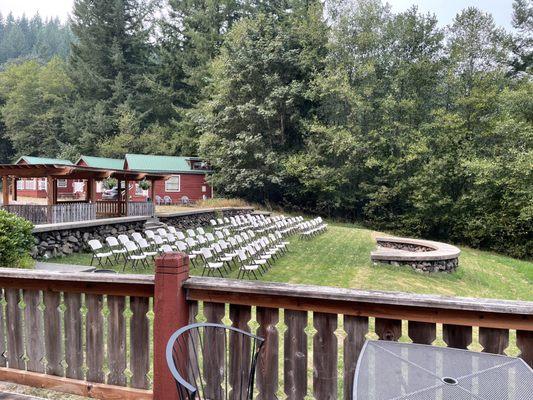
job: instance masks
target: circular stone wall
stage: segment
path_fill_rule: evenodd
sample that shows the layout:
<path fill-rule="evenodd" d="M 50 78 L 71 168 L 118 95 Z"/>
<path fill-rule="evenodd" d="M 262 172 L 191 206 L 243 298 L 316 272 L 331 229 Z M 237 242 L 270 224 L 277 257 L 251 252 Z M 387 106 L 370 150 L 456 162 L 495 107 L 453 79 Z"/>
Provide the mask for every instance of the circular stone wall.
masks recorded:
<path fill-rule="evenodd" d="M 419 272 L 453 272 L 458 267 L 460 251 L 457 247 L 444 243 L 424 240 L 394 237 L 376 237 L 377 249 L 371 253 L 371 260 L 375 263 L 383 263 L 400 266 L 405 265 L 409 266 Z"/>

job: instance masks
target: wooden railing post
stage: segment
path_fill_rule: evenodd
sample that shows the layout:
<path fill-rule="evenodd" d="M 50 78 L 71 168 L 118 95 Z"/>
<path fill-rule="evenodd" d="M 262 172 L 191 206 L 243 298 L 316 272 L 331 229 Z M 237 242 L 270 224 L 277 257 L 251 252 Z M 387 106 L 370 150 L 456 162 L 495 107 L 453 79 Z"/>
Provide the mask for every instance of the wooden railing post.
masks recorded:
<path fill-rule="evenodd" d="M 153 387 L 154 399 L 177 399 L 176 384 L 168 368 L 166 360 L 166 345 L 173 332 L 189 323 L 189 309 L 182 284 L 189 276 L 189 257 L 183 253 L 167 253 L 156 258 L 155 288 L 154 299 L 154 330 L 153 334 L 154 350 L 154 382 Z"/>

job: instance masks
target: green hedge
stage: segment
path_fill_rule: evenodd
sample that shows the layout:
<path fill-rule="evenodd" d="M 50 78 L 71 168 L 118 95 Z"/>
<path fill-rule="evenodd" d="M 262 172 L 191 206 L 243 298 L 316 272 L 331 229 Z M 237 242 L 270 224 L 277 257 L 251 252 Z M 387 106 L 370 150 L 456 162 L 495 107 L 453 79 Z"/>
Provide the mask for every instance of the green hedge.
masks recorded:
<path fill-rule="evenodd" d="M 34 239 L 32 234 L 33 224 L 26 220 L 4 210 L 0 210 L 0 267 L 16 267 L 23 257 L 27 255 L 34 243 Z"/>

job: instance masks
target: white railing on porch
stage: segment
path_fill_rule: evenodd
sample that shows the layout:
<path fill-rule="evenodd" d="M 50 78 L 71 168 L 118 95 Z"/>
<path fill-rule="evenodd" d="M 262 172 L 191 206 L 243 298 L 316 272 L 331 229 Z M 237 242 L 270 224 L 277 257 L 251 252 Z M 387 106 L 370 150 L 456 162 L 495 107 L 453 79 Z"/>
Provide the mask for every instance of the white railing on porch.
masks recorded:
<path fill-rule="evenodd" d="M 91 220 L 99 218 L 103 218 L 125 216 L 149 216 L 153 215 L 154 209 L 154 204 L 150 202 L 131 202 L 127 203 L 109 202 L 86 203 L 84 202 L 70 202 L 62 204 L 50 205 L 14 204 L 1 207 L 8 211 L 30 221 L 34 224 L 59 223 L 73 222 Z"/>

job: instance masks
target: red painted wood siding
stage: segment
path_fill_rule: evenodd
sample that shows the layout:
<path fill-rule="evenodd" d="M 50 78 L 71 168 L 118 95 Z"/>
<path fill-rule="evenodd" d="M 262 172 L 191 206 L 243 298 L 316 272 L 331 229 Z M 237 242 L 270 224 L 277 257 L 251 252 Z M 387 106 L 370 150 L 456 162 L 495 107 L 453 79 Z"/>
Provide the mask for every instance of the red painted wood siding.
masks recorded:
<path fill-rule="evenodd" d="M 165 181 L 156 181 L 155 186 L 155 193 L 163 199 L 165 195 L 171 197 L 173 203 L 180 203 L 183 196 L 187 196 L 192 201 L 202 200 L 204 194 L 208 198 L 212 198 L 212 192 L 211 187 L 206 183 L 206 174 L 180 174 L 180 192 L 167 192 L 165 189 Z M 202 193 L 202 186 L 205 186 L 206 191 Z"/>
<path fill-rule="evenodd" d="M 208 198 L 212 198 L 212 188 L 206 183 L 206 174 L 179 174 L 180 178 L 180 192 L 167 192 L 165 189 L 165 181 L 156 181 L 155 186 L 155 194 L 161 197 L 168 196 L 172 199 L 172 204 L 180 204 L 183 196 L 187 196 L 190 201 L 197 201 L 203 199 L 204 194 Z M 38 182 L 36 180 L 36 190 L 19 189 L 17 192 L 20 197 L 46 198 L 47 194 L 46 190 L 38 190 Z M 130 182 L 130 187 L 128 191 L 130 197 L 130 201 L 146 201 L 147 197 L 136 194 L 136 186 L 137 182 Z M 58 187 L 58 194 L 72 194 L 75 180 L 67 179 L 67 187 L 64 188 Z M 96 192 L 96 198 L 100 201 L 102 197 L 102 193 Z M 205 186 L 205 192 L 202 190 L 202 186 Z M 84 198 L 83 194 L 79 197 Z M 20 179 L 23 181 L 26 179 Z"/>

